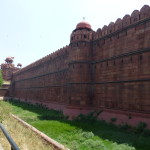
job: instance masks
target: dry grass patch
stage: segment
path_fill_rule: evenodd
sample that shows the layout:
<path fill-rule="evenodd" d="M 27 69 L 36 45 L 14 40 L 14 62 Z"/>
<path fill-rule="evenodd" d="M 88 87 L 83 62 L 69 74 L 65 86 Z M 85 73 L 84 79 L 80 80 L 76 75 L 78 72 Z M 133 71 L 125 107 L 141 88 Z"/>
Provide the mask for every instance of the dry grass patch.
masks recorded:
<path fill-rule="evenodd" d="M 1 102 L 0 105 L 0 117 L 1 115 L 0 121 L 2 121 L 2 123 L 7 131 L 8 131 L 10 135 L 16 143 L 21 150 L 54 150 L 54 148 L 47 143 L 32 131 L 29 129 L 25 127 L 16 120 L 9 115 L 8 107 L 4 107 L 4 106 Z M 0 131 L 0 142 L 4 150 L 8 150 L 10 149 L 10 145 L 7 140 L 3 134 L 1 130 Z"/>
<path fill-rule="evenodd" d="M 6 129 L 10 134 L 11 136 L 17 144 L 21 150 L 52 150 L 53 148 L 49 146 L 46 142 L 39 137 L 32 131 L 29 129 L 18 123 L 19 122 L 13 119 L 14 118 L 10 118 L 6 120 L 3 123 Z M 10 148 L 9 144 L 8 143 L 3 137 L 2 140 L 2 145 L 6 150 Z"/>

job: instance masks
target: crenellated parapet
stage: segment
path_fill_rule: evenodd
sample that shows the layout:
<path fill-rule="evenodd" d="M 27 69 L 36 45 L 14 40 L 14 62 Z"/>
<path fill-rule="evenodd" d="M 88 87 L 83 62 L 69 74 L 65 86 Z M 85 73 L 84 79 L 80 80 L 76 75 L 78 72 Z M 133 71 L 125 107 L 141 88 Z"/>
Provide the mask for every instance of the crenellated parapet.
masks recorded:
<path fill-rule="evenodd" d="M 94 40 L 104 37 L 115 32 L 122 30 L 127 27 L 131 25 L 133 25 L 147 18 L 150 18 L 150 6 L 146 5 L 144 5 L 139 12 L 139 10 L 135 10 L 130 14 L 132 15 L 126 15 L 122 18 L 123 19 L 119 18 L 114 22 L 116 23 L 111 22 L 108 26 L 106 25 L 105 24 L 101 30 L 100 28 L 94 33 L 92 34 L 94 34 L 93 37 Z"/>
<path fill-rule="evenodd" d="M 51 62 L 53 65 L 56 61 L 56 58 L 58 61 L 61 57 L 62 60 L 65 54 L 66 56 L 68 53 L 68 49 L 69 51 L 70 46 L 66 45 L 66 46 L 62 48 L 57 50 L 54 52 L 53 52 L 50 54 L 36 61 L 25 67 L 20 70 L 19 70 L 13 74 L 18 75 L 22 73 L 27 71 L 32 70 L 32 69 L 45 64 L 48 62 Z"/>
<path fill-rule="evenodd" d="M 140 19 L 144 19 L 150 17 L 150 6 L 146 5 L 145 5 L 141 8 L 140 13 Z"/>
<path fill-rule="evenodd" d="M 126 27 L 130 25 L 130 14 L 129 16 L 128 14 L 124 16 L 122 20 L 123 21 L 122 25 L 123 23 L 123 27 Z"/>

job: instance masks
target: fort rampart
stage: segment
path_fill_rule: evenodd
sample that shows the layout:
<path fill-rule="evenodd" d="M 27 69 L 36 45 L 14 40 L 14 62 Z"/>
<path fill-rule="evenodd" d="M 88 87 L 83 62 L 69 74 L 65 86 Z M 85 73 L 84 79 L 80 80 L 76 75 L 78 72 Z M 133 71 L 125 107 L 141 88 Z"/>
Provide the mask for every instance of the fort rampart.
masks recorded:
<path fill-rule="evenodd" d="M 18 71 L 13 74 L 12 84 L 10 90 L 10 96 L 34 103 L 41 103 L 50 108 L 61 110 L 68 115 L 73 116 L 95 110 L 104 110 L 100 118 L 109 121 L 112 116 L 118 118 L 118 123 L 124 123 L 128 122 L 129 124 L 134 125 L 140 121 L 144 121 L 150 126 L 150 7 L 146 5 L 141 8 L 141 11 L 135 10 L 131 15 L 125 15 L 123 19 L 119 19 L 114 23 L 112 22 L 107 26 L 94 32 L 86 22 L 82 22 L 77 25 L 76 29 L 72 32 L 69 45 L 41 59 Z M 128 120 L 130 115 L 133 116 L 133 120 Z"/>

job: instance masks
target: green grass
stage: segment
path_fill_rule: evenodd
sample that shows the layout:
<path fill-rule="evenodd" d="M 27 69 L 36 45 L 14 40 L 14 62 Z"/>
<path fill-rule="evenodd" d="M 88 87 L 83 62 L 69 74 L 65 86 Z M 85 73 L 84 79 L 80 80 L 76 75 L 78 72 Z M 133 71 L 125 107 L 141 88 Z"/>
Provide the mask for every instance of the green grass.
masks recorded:
<path fill-rule="evenodd" d="M 118 127 L 112 124 L 113 123 L 109 124 L 103 121 L 88 120 L 88 119 L 83 121 L 79 120 L 70 121 L 66 119 L 61 112 L 53 110 L 49 110 L 38 105 L 34 106 L 34 105 L 12 100 L 14 101 L 4 102 L 8 107 L 12 108 L 12 112 L 27 122 L 46 134 L 50 137 L 65 145 L 72 150 L 136 150 L 149 150 L 150 148 L 150 135 L 148 130 L 146 131 L 141 128 L 130 128 L 127 126 Z M 141 129 L 140 132 L 136 129 Z"/>

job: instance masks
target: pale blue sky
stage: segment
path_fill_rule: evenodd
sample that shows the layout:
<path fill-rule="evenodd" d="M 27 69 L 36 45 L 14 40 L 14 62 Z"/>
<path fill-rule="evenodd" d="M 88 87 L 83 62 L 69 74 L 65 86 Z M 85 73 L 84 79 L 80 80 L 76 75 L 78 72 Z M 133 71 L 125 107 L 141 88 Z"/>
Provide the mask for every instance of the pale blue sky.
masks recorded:
<path fill-rule="evenodd" d="M 11 56 L 15 57 L 14 62 L 15 64 L 22 63 L 24 67 L 29 64 L 51 53 L 56 50 L 65 46 L 69 44 L 70 36 L 71 32 L 75 29 L 77 23 L 81 21 L 84 16 L 88 22 L 89 22 L 94 30 L 101 28 L 106 24 L 107 25 L 111 22 L 115 22 L 119 18 L 123 18 L 123 16 L 127 14 L 131 14 L 133 10 L 137 9 L 139 10 L 144 4 L 150 5 L 150 0 L 0 0 L 0 60 L 0 64 L 4 62 L 4 60 L 7 56 Z"/>

